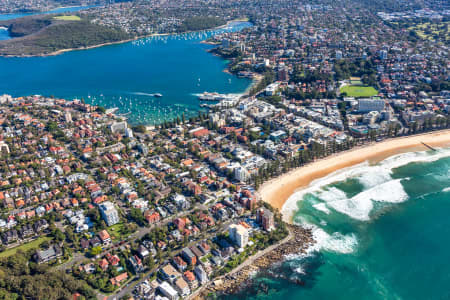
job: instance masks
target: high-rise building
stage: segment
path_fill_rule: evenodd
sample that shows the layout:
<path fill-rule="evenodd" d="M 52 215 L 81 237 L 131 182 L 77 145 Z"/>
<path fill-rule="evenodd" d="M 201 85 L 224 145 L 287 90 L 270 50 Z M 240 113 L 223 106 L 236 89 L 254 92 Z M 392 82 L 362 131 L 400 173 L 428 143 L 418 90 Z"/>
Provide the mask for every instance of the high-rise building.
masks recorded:
<path fill-rule="evenodd" d="M 108 201 L 104 202 L 99 205 L 100 212 L 103 218 L 109 227 L 110 226 L 119 223 L 120 220 L 116 209 L 112 203 Z"/>
<path fill-rule="evenodd" d="M 67 111 L 65 114 L 65 120 L 67 123 L 71 123 L 72 121 L 72 117 L 71 113 Z"/>
<path fill-rule="evenodd" d="M 289 79 L 288 68 L 285 66 L 280 66 L 278 69 L 277 75 L 277 79 L 280 81 L 288 81 Z"/>
<path fill-rule="evenodd" d="M 229 234 L 232 241 L 241 248 L 243 248 L 247 245 L 249 237 L 248 230 L 244 227 L 241 225 L 237 224 L 233 224 L 229 226 Z"/>
<path fill-rule="evenodd" d="M 374 111 L 380 112 L 384 110 L 385 108 L 385 101 L 381 99 L 358 99 L 357 111 L 363 113 Z"/>
<path fill-rule="evenodd" d="M 263 207 L 263 208 L 258 209 L 257 216 L 257 220 L 264 230 L 269 231 L 275 228 L 274 218 L 274 214 L 269 210 L 268 209 Z"/>
<path fill-rule="evenodd" d="M 205 284 L 208 280 L 208 278 L 207 274 L 201 265 L 197 265 L 194 269 L 194 272 L 198 279 L 201 284 Z"/>
<path fill-rule="evenodd" d="M 0 141 L 0 153 L 4 153 L 9 154 L 10 152 L 9 147 L 4 141 Z"/>
<path fill-rule="evenodd" d="M 247 182 L 250 178 L 250 174 L 246 168 L 241 166 L 238 166 L 234 171 L 234 175 L 236 179 L 237 180 L 241 182 Z"/>

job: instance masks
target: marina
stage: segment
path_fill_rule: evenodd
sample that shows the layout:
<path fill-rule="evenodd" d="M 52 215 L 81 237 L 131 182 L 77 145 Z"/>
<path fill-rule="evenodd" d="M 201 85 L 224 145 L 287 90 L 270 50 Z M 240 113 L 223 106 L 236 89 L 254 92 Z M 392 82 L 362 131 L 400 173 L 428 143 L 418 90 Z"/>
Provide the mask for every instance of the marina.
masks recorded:
<path fill-rule="evenodd" d="M 84 99 L 86 103 L 100 105 L 106 108 L 117 108 L 116 113 L 127 117 L 130 123 L 152 125 L 180 117 L 184 114 L 186 119 L 209 107 L 199 106 L 197 95 L 205 91 L 216 91 L 222 94 L 241 94 L 252 84 L 252 79 L 242 78 L 223 72 L 227 65 L 226 61 L 207 52 L 212 46 L 200 42 L 211 36 L 226 30 L 237 31 L 252 25 L 246 22 L 233 22 L 229 28 L 173 35 L 157 35 L 130 42 L 87 50 L 67 52 L 58 56 L 21 58 L 8 58 L 0 57 L 0 91 L 15 96 L 23 96 L 37 94 L 59 97 L 67 99 Z M 220 102 L 228 105 L 226 99 Z M 41 72 L 45 64 L 45 73 Z"/>

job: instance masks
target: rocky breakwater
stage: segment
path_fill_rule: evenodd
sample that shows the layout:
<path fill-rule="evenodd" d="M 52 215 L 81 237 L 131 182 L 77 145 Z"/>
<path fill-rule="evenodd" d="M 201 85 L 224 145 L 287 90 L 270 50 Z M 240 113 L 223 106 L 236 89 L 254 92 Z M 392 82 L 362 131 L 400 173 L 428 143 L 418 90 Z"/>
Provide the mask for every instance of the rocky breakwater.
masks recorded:
<path fill-rule="evenodd" d="M 229 273 L 212 281 L 195 299 L 204 299 L 212 293 L 221 294 L 233 294 L 245 287 L 251 285 L 251 276 L 259 271 L 266 270 L 274 264 L 284 259 L 287 255 L 305 253 L 309 246 L 314 243 L 311 230 L 309 229 L 293 225 L 289 225 L 289 235 L 281 241 L 257 253 L 253 256 L 249 258 L 242 264 Z"/>

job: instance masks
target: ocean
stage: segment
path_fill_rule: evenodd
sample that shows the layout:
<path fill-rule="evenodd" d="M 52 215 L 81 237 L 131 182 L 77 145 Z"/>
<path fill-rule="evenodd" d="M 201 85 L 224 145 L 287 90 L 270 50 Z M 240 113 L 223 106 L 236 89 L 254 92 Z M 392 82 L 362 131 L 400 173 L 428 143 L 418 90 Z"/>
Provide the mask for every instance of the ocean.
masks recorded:
<path fill-rule="evenodd" d="M 450 244 L 450 149 L 442 149 L 435 152 L 412 152 L 393 156 L 373 165 L 365 163 L 338 171 L 314 182 L 307 188 L 293 194 L 283 208 L 283 212 L 293 214 L 293 222 L 312 228 L 316 244 L 310 248 L 307 255 L 294 255 L 270 269 L 255 276 L 256 288 L 244 290 L 241 294 L 221 297 L 225 299 L 411 299 L 450 299 L 450 281 L 448 251 Z"/>
<path fill-rule="evenodd" d="M 0 57 L 0 94 L 6 93 L 17 97 L 35 94 L 69 99 L 82 98 L 88 103 L 101 105 L 107 108 L 118 107 L 118 113 L 125 114 L 132 124 L 153 124 L 172 119 L 183 114 L 187 117 L 197 114 L 201 107 L 196 95 L 203 92 L 242 93 L 253 83 L 250 79 L 242 78 L 223 72 L 227 65 L 227 61 L 206 51 L 214 46 L 200 43 L 212 35 L 227 31 L 237 31 L 252 25 L 247 22 L 233 22 L 227 28 L 201 32 L 144 38 L 136 41 L 85 50 L 67 52 L 58 56 L 17 58 Z M 153 93 L 160 93 L 164 96 L 160 98 L 152 97 Z"/>

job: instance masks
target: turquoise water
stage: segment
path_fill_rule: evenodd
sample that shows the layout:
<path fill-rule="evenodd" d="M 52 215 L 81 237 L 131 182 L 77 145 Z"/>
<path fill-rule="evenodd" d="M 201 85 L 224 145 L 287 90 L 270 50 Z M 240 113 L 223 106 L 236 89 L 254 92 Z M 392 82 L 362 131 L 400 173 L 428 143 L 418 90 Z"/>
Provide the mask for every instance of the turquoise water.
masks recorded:
<path fill-rule="evenodd" d="M 408 153 L 392 157 L 374 166 L 364 164 L 336 173 L 315 182 L 307 189 L 292 195 L 284 209 L 285 212 L 294 211 L 293 219 L 296 223 L 307 224 L 312 227 L 317 244 L 311 248 L 308 255 L 294 256 L 265 274 L 256 275 L 257 285 L 265 284 L 266 288 L 247 290 L 239 295 L 223 297 L 227 299 L 418 299 L 450 299 L 449 249 L 450 243 L 450 148 L 434 153 L 426 152 Z M 296 283 L 297 278 L 302 284 Z"/>
<path fill-rule="evenodd" d="M 8 33 L 7 29 L 3 28 L 0 28 L 0 41 L 3 40 L 9 39 L 10 38 Z"/>
<path fill-rule="evenodd" d="M 147 38 L 137 41 L 80 51 L 71 51 L 58 56 L 23 58 L 8 58 L 0 57 L 0 94 L 7 93 L 16 96 L 21 96 L 35 94 L 59 97 L 69 99 L 84 98 L 86 102 L 119 108 L 119 113 L 126 113 L 132 123 L 156 123 L 179 116 L 183 113 L 187 116 L 197 114 L 200 105 L 195 95 L 204 91 L 226 93 L 243 93 L 251 83 L 250 79 L 239 78 L 223 72 L 228 62 L 207 52 L 213 46 L 199 42 L 219 32 L 240 30 L 252 24 L 245 22 L 234 22 L 226 29 L 186 34 Z M 164 96 L 160 98 L 151 97 L 152 93 L 160 93 Z"/>

